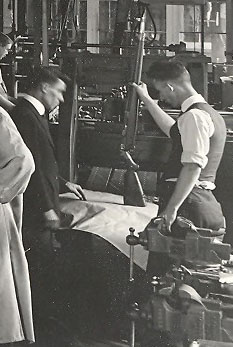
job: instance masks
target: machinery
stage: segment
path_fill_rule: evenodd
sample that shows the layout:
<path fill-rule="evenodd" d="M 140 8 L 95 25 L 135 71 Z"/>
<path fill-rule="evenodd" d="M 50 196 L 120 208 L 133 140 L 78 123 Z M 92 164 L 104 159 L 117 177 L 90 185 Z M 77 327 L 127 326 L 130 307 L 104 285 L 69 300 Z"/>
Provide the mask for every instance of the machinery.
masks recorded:
<path fill-rule="evenodd" d="M 148 332 L 144 332 L 145 335 L 142 338 L 142 346 L 144 346 L 143 341 L 147 340 L 147 334 L 154 332 L 153 338 L 150 343 L 158 341 L 158 333 L 170 336 L 174 346 L 185 345 L 189 345 L 194 341 L 200 340 L 226 342 L 230 346 L 233 341 L 232 329 L 233 321 L 232 311 L 233 307 L 233 301 L 229 302 L 224 302 L 225 298 L 217 299 L 213 297 L 201 298 L 195 290 L 191 286 L 184 284 L 174 283 L 171 287 L 167 287 L 159 290 L 152 294 L 147 304 L 141 306 L 138 314 L 148 328 Z"/>
<path fill-rule="evenodd" d="M 172 229 L 172 235 L 162 233 L 163 220 L 161 217 L 152 219 L 143 232 L 139 234 L 138 242 L 145 246 L 148 251 L 167 253 L 170 257 L 184 262 L 184 265 L 190 263 L 200 264 L 211 263 L 215 264 L 221 262 L 221 260 L 229 260 L 231 249 L 230 245 L 214 241 L 216 238 L 224 234 L 224 230 L 220 230 L 214 231 L 209 229 L 197 228 L 188 220 L 179 216 Z"/>
<path fill-rule="evenodd" d="M 143 232 L 140 232 L 138 237 L 134 235 L 134 230 L 130 229 L 130 234 L 127 238 L 127 242 L 132 248 L 139 244 L 143 246 L 150 252 L 165 252 L 172 260 L 172 266 L 162 278 L 153 277 L 151 284 L 152 290 L 147 301 L 139 306 L 135 306 L 129 313 L 133 329 L 131 333 L 131 346 L 135 344 L 135 325 L 139 331 L 136 335 L 139 339 L 141 346 L 146 347 L 154 346 L 156 342 L 161 341 L 161 345 L 175 346 L 192 346 L 193 341 L 202 341 L 208 346 L 222 345 L 231 346 L 233 342 L 233 276 L 230 245 L 222 243 L 217 240 L 224 231 L 214 231 L 207 229 L 196 228 L 191 222 L 181 217 L 177 218 L 176 224 L 170 234 L 166 234 L 162 230 L 163 219 L 159 217 L 151 220 Z M 131 258 L 130 280 L 133 281 L 133 263 Z"/>

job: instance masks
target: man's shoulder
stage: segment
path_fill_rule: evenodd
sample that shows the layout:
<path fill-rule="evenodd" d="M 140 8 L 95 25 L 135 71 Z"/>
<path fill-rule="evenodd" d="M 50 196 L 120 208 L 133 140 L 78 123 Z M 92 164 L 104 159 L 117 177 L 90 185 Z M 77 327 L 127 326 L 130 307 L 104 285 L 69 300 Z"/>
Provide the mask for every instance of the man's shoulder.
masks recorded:
<path fill-rule="evenodd" d="M 17 102 L 15 108 L 18 109 L 16 108 L 21 108 L 21 107 L 30 109 L 30 105 L 31 106 L 29 102 L 23 97 L 19 97 L 17 100 Z"/>
<path fill-rule="evenodd" d="M 16 105 L 11 112 L 12 117 L 14 117 L 18 118 L 18 117 L 22 118 L 26 116 L 28 117 L 29 116 L 34 114 L 35 112 L 32 105 L 26 100 L 24 98 L 20 98 L 19 100 L 18 98 Z"/>
<path fill-rule="evenodd" d="M 199 106 L 200 105 L 197 104 L 193 105 L 184 112 L 178 119 L 178 120 L 182 120 L 184 119 L 188 121 L 189 119 L 196 118 L 202 120 L 203 120 L 206 118 L 207 120 L 211 119 L 210 113 L 209 113 L 207 108 L 203 107 L 199 107 Z M 206 105 L 208 104 L 203 104 Z"/>
<path fill-rule="evenodd" d="M 202 109 L 196 108 L 191 108 L 185 112 L 179 117 L 177 122 L 178 126 L 179 126 L 187 124 L 187 126 L 191 124 L 194 125 L 196 124 L 197 128 L 198 127 L 205 125 L 205 126 L 209 126 L 213 123 L 210 115 L 207 111 Z"/>
<path fill-rule="evenodd" d="M 193 136 L 197 136 L 197 134 L 202 134 L 207 133 L 209 137 L 213 135 L 214 129 L 214 124 L 212 119 L 209 113 L 205 110 L 200 109 L 196 108 L 192 108 L 180 116 L 177 123 L 180 133 L 181 131 L 182 136 L 190 130 L 193 132 Z"/>

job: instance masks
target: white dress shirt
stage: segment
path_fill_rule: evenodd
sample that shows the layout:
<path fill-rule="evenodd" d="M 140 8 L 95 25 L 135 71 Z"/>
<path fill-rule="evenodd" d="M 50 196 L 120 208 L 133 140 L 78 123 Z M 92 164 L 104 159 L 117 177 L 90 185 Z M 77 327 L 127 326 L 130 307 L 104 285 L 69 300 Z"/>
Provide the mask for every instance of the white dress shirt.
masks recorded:
<path fill-rule="evenodd" d="M 195 94 L 187 99 L 182 103 L 181 108 L 182 112 L 184 112 L 178 119 L 177 124 L 181 135 L 181 139 L 183 150 L 181 158 L 181 163 L 195 163 L 199 165 L 203 170 L 207 164 L 208 160 L 207 155 L 209 151 L 210 145 L 210 138 L 214 132 L 214 125 L 210 115 L 206 111 L 199 109 L 192 109 L 186 112 L 190 106 L 196 103 L 206 103 L 205 99 L 199 94 Z M 198 181 L 196 185 L 202 187 L 206 189 L 214 189 L 215 187 L 214 183 L 210 182 L 202 182 Z"/>

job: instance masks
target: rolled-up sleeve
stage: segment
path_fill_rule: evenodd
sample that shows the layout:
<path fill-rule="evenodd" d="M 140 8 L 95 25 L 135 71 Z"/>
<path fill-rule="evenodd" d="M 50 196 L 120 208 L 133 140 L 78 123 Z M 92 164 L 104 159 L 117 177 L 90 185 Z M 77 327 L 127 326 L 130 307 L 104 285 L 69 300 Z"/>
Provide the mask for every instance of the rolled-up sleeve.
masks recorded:
<path fill-rule="evenodd" d="M 210 143 L 210 138 L 213 134 L 214 130 L 214 126 L 212 121 L 210 115 L 204 111 L 196 109 L 195 110 L 191 110 L 183 114 L 178 120 L 178 127 L 180 132 L 182 145 L 183 149 L 181 160 L 182 164 L 187 163 L 195 163 L 203 169 L 206 165 L 208 161 L 207 155 L 209 151 Z"/>

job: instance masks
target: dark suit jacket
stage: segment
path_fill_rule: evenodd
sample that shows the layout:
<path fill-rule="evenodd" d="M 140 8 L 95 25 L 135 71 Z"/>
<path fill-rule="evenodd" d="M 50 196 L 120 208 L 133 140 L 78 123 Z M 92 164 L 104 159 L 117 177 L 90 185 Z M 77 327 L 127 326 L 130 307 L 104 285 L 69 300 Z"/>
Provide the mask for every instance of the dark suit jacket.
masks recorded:
<path fill-rule="evenodd" d="M 31 103 L 25 99 L 21 99 L 11 113 L 12 118 L 16 125 L 24 141 L 32 153 L 35 163 L 35 171 L 32 176 L 24 196 L 24 223 L 26 223 L 35 220 L 42 220 L 43 212 L 53 209 L 59 214 L 59 188 L 58 167 L 55 156 L 55 148 L 49 130 L 48 122 L 46 118 L 40 115 Z"/>

